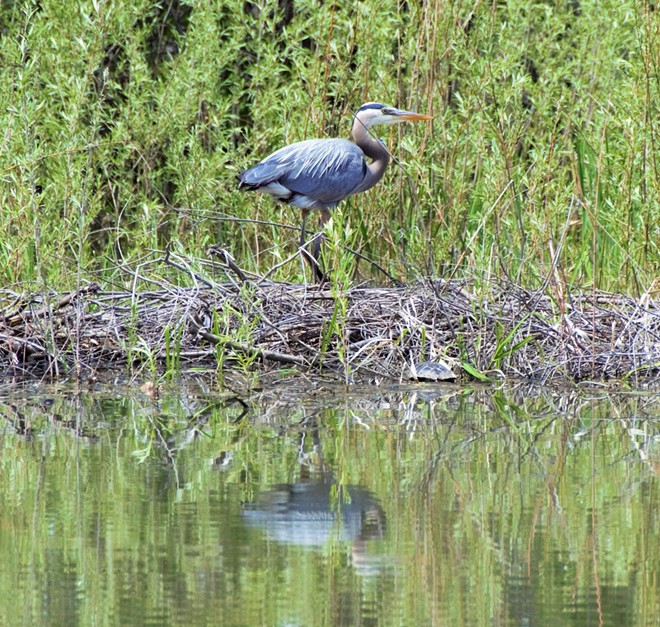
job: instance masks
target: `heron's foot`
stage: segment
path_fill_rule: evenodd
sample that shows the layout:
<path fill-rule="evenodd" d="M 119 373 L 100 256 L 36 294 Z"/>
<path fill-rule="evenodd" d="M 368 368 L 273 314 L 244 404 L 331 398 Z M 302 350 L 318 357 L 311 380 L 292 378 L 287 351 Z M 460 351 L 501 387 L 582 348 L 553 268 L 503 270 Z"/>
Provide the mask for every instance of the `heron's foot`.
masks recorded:
<path fill-rule="evenodd" d="M 325 234 L 321 231 L 316 233 L 312 242 L 312 256 L 315 261 L 314 271 L 316 280 L 320 284 L 326 283 L 328 280 L 328 275 L 323 270 L 320 264 L 320 259 L 321 245 L 325 238 Z"/>
<path fill-rule="evenodd" d="M 323 232 L 318 232 L 312 237 L 310 242 L 303 242 L 304 233 L 301 237 L 301 240 L 299 248 L 304 259 L 311 267 L 314 274 L 315 281 L 320 284 L 327 282 L 328 278 L 320 263 L 320 254 L 321 246 L 324 236 Z M 307 245 L 311 244 L 311 253 L 307 246 Z"/>

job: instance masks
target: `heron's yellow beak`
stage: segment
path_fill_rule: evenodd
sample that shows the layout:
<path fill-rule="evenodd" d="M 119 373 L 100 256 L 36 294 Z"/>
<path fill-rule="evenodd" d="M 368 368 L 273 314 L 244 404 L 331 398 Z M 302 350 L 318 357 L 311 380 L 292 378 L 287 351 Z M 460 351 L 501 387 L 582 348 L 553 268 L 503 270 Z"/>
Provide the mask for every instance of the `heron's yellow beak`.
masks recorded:
<path fill-rule="evenodd" d="M 426 115 L 413 112 L 395 109 L 391 113 L 396 120 L 407 121 L 415 121 L 432 120 L 433 116 Z"/>

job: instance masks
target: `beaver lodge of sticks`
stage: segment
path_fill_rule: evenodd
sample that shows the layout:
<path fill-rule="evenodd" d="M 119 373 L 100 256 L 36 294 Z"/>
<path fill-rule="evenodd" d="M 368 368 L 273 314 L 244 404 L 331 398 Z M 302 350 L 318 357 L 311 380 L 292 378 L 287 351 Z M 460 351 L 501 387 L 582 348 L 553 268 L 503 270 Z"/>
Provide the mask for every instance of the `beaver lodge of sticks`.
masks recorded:
<path fill-rule="evenodd" d="M 226 283 L 210 282 L 166 257 L 165 263 L 193 276 L 194 287 L 179 287 L 164 280 L 139 283 L 153 288 L 123 292 L 105 291 L 92 283 L 70 294 L 26 297 L 8 291 L 0 292 L 0 365 L 4 376 L 31 375 L 54 377 L 75 374 L 88 378 L 106 370 L 137 369 L 146 362 L 159 368 L 238 368 L 267 371 L 292 367 L 302 372 L 331 374 L 339 381 L 362 382 L 400 381 L 413 378 L 418 364 L 443 360 L 461 378 L 489 376 L 521 378 L 541 382 L 559 378 L 573 381 L 624 378 L 648 381 L 660 373 L 660 308 L 648 295 L 639 299 L 596 291 L 577 291 L 551 283 L 530 291 L 503 279 L 489 282 L 469 280 L 427 280 L 396 287 L 354 287 L 343 293 L 326 286 L 279 283 L 245 274 L 227 258 L 235 277 Z"/>

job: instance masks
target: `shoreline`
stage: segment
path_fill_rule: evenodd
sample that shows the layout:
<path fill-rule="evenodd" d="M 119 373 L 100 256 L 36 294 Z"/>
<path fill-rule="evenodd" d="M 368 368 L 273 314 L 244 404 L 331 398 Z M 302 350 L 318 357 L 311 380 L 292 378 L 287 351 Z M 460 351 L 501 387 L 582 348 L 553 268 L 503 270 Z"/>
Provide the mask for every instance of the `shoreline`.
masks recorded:
<path fill-rule="evenodd" d="M 400 382 L 411 379 L 411 370 L 422 362 L 441 360 L 451 367 L 459 381 L 515 378 L 536 383 L 625 380 L 647 384 L 660 373 L 660 305 L 647 296 L 637 299 L 623 295 L 550 286 L 531 291 L 501 278 L 477 289 L 473 280 L 441 280 L 435 279 L 394 287 L 353 287 L 342 293 L 335 287 L 246 280 L 239 282 L 186 288 L 160 283 L 163 289 L 126 292 L 104 291 L 95 283 L 69 293 L 25 296 L 19 302 L 15 293 L 0 292 L 0 368 L 4 377 L 19 375 L 56 379 L 74 374 L 85 378 L 109 369 L 132 368 L 148 363 L 151 370 L 174 373 L 190 366 L 250 372 L 294 368 L 304 375 L 327 374 L 344 383 Z"/>

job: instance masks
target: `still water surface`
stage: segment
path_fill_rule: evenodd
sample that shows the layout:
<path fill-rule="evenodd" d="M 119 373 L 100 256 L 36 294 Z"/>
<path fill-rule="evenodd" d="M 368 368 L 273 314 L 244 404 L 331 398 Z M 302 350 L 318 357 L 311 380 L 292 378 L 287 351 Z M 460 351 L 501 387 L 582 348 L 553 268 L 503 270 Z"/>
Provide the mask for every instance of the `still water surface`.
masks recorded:
<path fill-rule="evenodd" d="M 2 434 L 0 446 L 0 625 L 656 625 L 660 620 L 660 514 L 658 492 L 660 465 L 660 404 L 655 395 L 517 388 L 415 387 L 343 390 L 285 381 L 262 390 L 230 392 L 193 381 L 163 389 L 157 397 L 130 385 L 83 390 L 40 386 L 0 387 Z"/>

